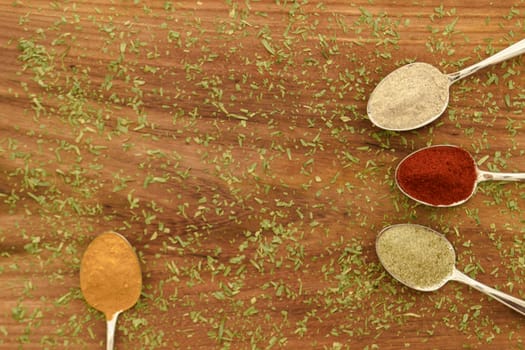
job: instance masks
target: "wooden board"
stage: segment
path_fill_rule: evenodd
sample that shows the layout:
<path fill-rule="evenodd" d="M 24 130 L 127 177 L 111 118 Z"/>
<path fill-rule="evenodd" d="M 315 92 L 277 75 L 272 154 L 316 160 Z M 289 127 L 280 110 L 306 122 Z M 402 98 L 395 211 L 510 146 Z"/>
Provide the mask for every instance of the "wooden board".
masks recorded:
<path fill-rule="evenodd" d="M 473 154 L 482 169 L 510 172 L 525 171 L 523 130 L 524 78 L 522 57 L 490 67 L 451 86 L 450 106 L 439 120 L 417 131 L 397 133 L 377 129 L 365 116 L 368 95 L 383 76 L 404 63 L 424 60 L 451 74 L 523 38 L 524 6 L 510 1 L 310 1 L 179 1 L 91 1 L 87 2 L 5 1 L 0 6 L 0 349 L 101 349 L 106 341 L 103 315 L 87 306 L 79 290 L 79 266 L 83 251 L 96 235 L 111 229 L 126 236 L 140 256 L 145 286 L 139 305 L 121 315 L 117 326 L 117 349 L 285 348 L 290 349 L 523 349 L 525 322 L 523 316 L 456 282 L 434 293 L 414 292 L 392 280 L 379 264 L 374 249 L 376 233 L 389 224 L 405 222 L 424 224 L 446 234 L 458 252 L 458 268 L 487 284 L 524 299 L 525 295 L 524 210 L 525 186 L 515 183 L 485 183 L 465 205 L 449 209 L 422 207 L 402 196 L 391 178 L 398 161 L 412 151 L 430 144 L 450 143 L 462 146 Z"/>

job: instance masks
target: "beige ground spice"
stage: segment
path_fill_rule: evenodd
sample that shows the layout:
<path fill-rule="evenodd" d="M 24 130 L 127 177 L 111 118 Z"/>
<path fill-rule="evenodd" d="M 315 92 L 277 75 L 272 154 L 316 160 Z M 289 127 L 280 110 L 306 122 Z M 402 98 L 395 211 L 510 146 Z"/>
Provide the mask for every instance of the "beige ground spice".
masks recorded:
<path fill-rule="evenodd" d="M 447 277 L 451 275 L 455 264 L 455 253 L 448 241 L 442 236 L 424 226 L 407 224 L 405 225 L 394 225 L 384 230 L 377 239 L 376 248 L 379 259 L 387 271 L 399 280 L 408 285 L 420 289 L 429 290 L 440 285 Z"/>
<path fill-rule="evenodd" d="M 450 81 L 448 77 L 430 64 L 422 63 L 414 63 L 402 67 L 387 75 L 378 85 L 372 93 L 368 102 L 367 111 L 370 120 L 379 127 L 391 130 L 408 130 L 423 126 L 443 113 L 448 103 Z"/>

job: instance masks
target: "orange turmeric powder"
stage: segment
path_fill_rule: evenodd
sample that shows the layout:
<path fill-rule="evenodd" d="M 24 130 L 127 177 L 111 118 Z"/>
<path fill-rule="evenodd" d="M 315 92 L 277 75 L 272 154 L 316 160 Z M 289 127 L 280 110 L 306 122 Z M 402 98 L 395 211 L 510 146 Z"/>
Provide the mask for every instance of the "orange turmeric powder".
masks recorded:
<path fill-rule="evenodd" d="M 114 232 L 105 232 L 97 237 L 90 243 L 83 256 L 80 271 L 80 286 L 85 299 L 92 306 L 105 314 L 107 320 L 111 319 L 115 313 L 131 308 L 139 298 L 142 286 L 142 279 L 139 261 L 129 242 L 122 236 Z"/>

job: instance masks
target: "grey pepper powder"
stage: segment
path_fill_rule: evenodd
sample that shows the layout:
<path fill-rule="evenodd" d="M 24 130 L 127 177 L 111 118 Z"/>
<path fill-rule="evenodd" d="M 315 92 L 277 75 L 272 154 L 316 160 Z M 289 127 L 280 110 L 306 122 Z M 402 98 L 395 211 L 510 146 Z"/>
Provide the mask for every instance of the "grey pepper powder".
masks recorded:
<path fill-rule="evenodd" d="M 404 130 L 413 129 L 424 125 L 443 113 L 448 103 L 450 80 L 447 76 L 430 64 L 418 62 L 406 65 L 393 71 L 382 80 L 373 91 L 368 102 L 367 110 L 370 120 L 379 127 L 392 130 Z"/>

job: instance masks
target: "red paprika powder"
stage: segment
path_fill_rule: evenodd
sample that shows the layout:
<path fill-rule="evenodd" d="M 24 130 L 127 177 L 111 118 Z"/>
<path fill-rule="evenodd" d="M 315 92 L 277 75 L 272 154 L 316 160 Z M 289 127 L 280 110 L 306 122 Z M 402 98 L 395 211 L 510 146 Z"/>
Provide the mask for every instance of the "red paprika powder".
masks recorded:
<path fill-rule="evenodd" d="M 401 161 L 396 170 L 396 180 L 399 187 L 409 196 L 424 203 L 436 206 L 444 206 L 454 204 L 469 198 L 475 189 L 477 176 L 477 167 L 471 155 L 466 151 L 458 147 L 447 145 L 439 145 L 422 149 L 411 154 Z"/>

